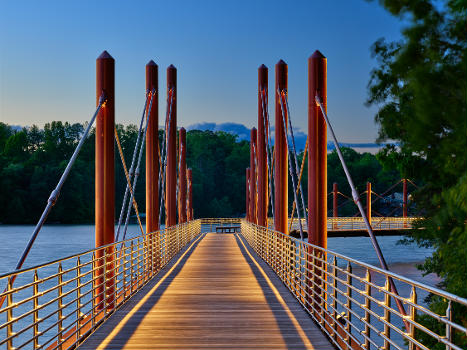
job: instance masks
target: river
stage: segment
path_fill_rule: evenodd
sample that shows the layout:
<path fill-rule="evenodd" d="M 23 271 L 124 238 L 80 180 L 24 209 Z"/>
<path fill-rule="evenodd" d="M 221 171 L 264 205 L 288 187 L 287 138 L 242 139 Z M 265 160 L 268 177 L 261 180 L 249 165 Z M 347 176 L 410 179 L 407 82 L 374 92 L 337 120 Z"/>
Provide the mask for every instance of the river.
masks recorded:
<path fill-rule="evenodd" d="M 94 225 L 45 225 L 39 235 L 25 263 L 24 267 L 32 266 L 85 251 L 94 248 Z M 397 243 L 402 238 L 397 236 L 377 237 L 390 269 L 397 273 L 433 286 L 437 284 L 439 280 L 436 275 L 423 276 L 415 266 L 421 262 L 427 257 L 431 255 L 432 250 L 412 245 L 408 246 Z M 0 225 L 0 274 L 13 270 L 34 228 L 29 225 Z M 368 237 L 352 237 L 350 238 L 328 238 L 328 249 L 361 261 L 378 266 L 378 260 Z M 140 232 L 138 225 L 130 225 L 128 231 L 127 238 L 137 236 Z"/>

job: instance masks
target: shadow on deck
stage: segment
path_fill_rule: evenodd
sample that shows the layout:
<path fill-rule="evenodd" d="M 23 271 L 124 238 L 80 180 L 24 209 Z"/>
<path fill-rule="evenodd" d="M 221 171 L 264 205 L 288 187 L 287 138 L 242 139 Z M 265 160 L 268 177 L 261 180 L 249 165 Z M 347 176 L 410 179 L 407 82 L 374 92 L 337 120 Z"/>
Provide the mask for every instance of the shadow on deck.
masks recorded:
<path fill-rule="evenodd" d="M 202 235 L 180 254 L 137 294 L 118 310 L 81 345 L 79 349 L 270 349 L 335 349 L 288 290 L 263 261 L 262 262 L 239 235 L 207 233 Z"/>

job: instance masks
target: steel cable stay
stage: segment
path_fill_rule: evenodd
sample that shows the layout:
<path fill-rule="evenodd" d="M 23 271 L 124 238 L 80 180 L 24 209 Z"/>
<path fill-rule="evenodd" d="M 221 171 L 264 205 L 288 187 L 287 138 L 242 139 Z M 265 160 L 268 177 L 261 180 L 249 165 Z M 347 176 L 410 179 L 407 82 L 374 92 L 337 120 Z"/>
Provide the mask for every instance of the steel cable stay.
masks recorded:
<path fill-rule="evenodd" d="M 51 193 L 48 199 L 47 204 L 43 211 L 23 252 L 16 265 L 15 270 L 21 269 L 35 241 L 47 218 L 52 208 L 55 204 L 60 196 L 60 192 L 81 150 L 83 145 L 86 140 L 98 114 L 103 106 L 105 106 L 106 98 L 103 91 L 99 99 L 98 105 L 90 121 L 72 155 L 55 188 Z M 13 286 L 17 275 L 13 275 L 11 278 L 11 287 Z M 7 296 L 3 296 L 0 300 L 0 307 L 2 306 Z M 8 287 L 5 287 L 4 293 L 6 292 Z"/>
<path fill-rule="evenodd" d="M 300 175 L 298 181 L 298 186 L 301 186 L 301 181 L 304 169 L 305 161 L 307 153 L 308 143 L 308 136 L 307 136 L 304 153 L 301 165 L 300 171 Z M 294 201 L 293 205 L 291 217 L 293 218 L 296 206 Z M 290 232 L 293 223 L 292 219 L 289 225 L 289 230 Z M 308 219 L 307 218 L 306 213 L 307 215 L 306 208 L 305 209 L 304 220 Z M 298 187 L 297 190 L 298 192 Z"/>
<path fill-rule="evenodd" d="M 147 105 L 149 98 L 149 91 L 146 91 L 146 97 L 142 115 L 135 145 L 133 152 L 132 159 L 129 172 L 130 184 L 133 177 L 136 156 L 141 134 L 141 132 L 146 114 Z M 117 231 L 115 237 L 115 241 L 119 241 L 119 235 L 123 217 L 126 206 L 128 196 L 129 188 L 129 184 L 127 183 L 121 209 L 119 218 L 117 226 Z"/>
<path fill-rule="evenodd" d="M 290 111 L 287 95 L 284 90 L 282 91 L 285 102 L 286 109 L 289 123 L 290 132 L 292 143 L 292 152 L 294 156 L 294 159 L 296 172 L 298 172 L 298 167 L 297 152 L 295 143 L 295 139 L 294 137 Z M 303 191 L 302 188 L 300 179 L 302 175 L 300 175 L 297 186 L 297 191 L 300 190 L 301 199 L 303 212 L 303 216 L 305 219 L 306 215 L 306 210 Z M 297 208 L 297 212 L 299 210 L 298 206 Z M 308 140 L 308 135 L 307 138 Z"/>
<path fill-rule="evenodd" d="M 152 89 L 150 93 L 151 98 L 149 108 L 145 118 L 146 122 L 143 137 L 141 141 L 139 150 L 137 164 L 133 180 L 133 189 L 135 189 L 139 175 L 140 167 L 143 151 L 145 144 L 146 136 L 149 123 L 149 118 L 151 114 L 151 111 L 155 94 L 155 89 Z M 123 240 L 125 240 L 131 212 L 130 202 L 133 201 L 134 195 L 134 191 L 130 195 L 130 199 L 128 205 L 123 235 Z"/>
<path fill-rule="evenodd" d="M 328 127 L 333 139 L 337 153 L 342 165 L 352 193 L 355 203 L 358 207 L 363 219 L 372 243 L 375 250 L 381 266 L 383 270 L 389 271 L 389 269 L 380 247 L 378 242 L 375 236 L 371 225 L 369 222 L 360 200 L 352 179 L 347 167 L 334 131 L 322 104 L 319 96 L 315 96 L 315 100 L 320 109 Z M 404 317 L 408 316 L 400 299 L 400 297 L 392 277 L 388 276 L 388 281 L 393 294 L 395 294 L 394 298 L 400 313 Z M 407 330 L 411 325 L 404 319 L 403 320 Z"/>
<path fill-rule="evenodd" d="M 294 198 L 294 200 L 296 203 L 298 209 L 298 202 L 297 193 L 296 195 L 297 188 L 295 180 L 295 175 L 297 174 L 294 174 L 292 161 L 290 158 L 290 153 L 291 153 L 289 145 L 287 129 L 287 125 L 285 119 L 285 113 L 287 113 L 283 104 L 283 101 L 281 97 L 281 93 L 278 88 L 277 93 L 279 94 L 281 110 L 283 125 L 284 131 L 287 150 L 289 154 L 289 161 L 288 159 L 289 169 L 290 175 L 292 179 Z M 297 210 L 297 216 L 299 221 L 300 235 L 301 239 L 305 238 L 304 237 L 302 224 L 299 210 Z M 290 219 L 293 220 L 293 217 Z"/>
<path fill-rule="evenodd" d="M 132 203 L 136 213 L 139 226 L 140 226 L 141 233 L 144 234 L 144 232 L 141 221 L 140 217 L 137 203 L 133 193 L 133 189 L 131 185 L 131 182 L 126 164 L 119 136 L 118 137 L 118 132 L 116 127 L 114 128 L 115 138 L 120 157 L 127 184 L 129 186 L 129 190 L 133 197 L 133 199 Z"/>
<path fill-rule="evenodd" d="M 170 90 L 169 90 L 166 103 L 167 107 L 166 117 L 165 119 L 163 139 L 162 138 L 161 143 L 159 149 L 163 148 L 162 149 L 162 150 L 159 154 L 159 162 L 160 166 L 159 167 L 158 186 L 158 190 L 161 197 L 160 199 L 159 216 L 159 225 L 160 225 L 162 213 L 161 209 L 163 204 L 163 189 L 160 187 L 163 186 L 163 176 L 165 176 L 165 170 L 166 154 L 165 156 L 166 150 L 165 151 L 166 143 L 166 135 L 168 119 L 169 100 Z"/>
<path fill-rule="evenodd" d="M 261 97 L 263 117 L 264 122 L 265 138 L 267 154 L 268 180 L 269 188 L 268 201 L 271 205 L 271 212 L 274 221 L 274 206 L 273 187 L 273 183 L 272 179 L 274 162 L 274 157 L 270 155 L 273 153 L 271 149 L 272 148 L 270 134 L 270 127 L 269 118 L 268 107 L 266 99 L 266 92 L 264 88 L 261 92 Z"/>
<path fill-rule="evenodd" d="M 294 188 L 294 196 L 300 196 L 302 204 L 303 217 L 305 221 L 307 214 L 305 205 L 303 192 L 301 184 L 301 178 L 303 174 L 304 164 L 306 152 L 304 155 L 299 175 L 298 170 L 298 163 L 296 151 L 295 140 L 293 133 L 293 129 L 290 116 L 290 111 L 288 103 L 286 91 L 282 90 L 284 91 L 280 91 L 281 107 L 281 111 L 283 108 L 283 102 L 282 98 L 283 96 L 286 105 L 291 135 L 292 141 L 292 150 L 289 149 L 289 153 L 291 152 L 294 156 L 295 168 L 295 175 L 298 179 L 298 183 L 296 188 Z M 289 225 L 289 231 L 293 225 L 295 208 L 296 206 L 297 210 L 297 215 L 300 209 L 297 198 L 297 203 L 294 201 L 292 210 L 291 221 Z M 288 133 L 286 134 L 287 140 L 287 147 L 289 148 L 288 137 Z M 308 138 L 307 136 L 306 147 L 308 143 Z M 302 225 L 300 219 L 300 227 Z M 300 218 L 299 214 L 298 216 L 299 220 Z"/>

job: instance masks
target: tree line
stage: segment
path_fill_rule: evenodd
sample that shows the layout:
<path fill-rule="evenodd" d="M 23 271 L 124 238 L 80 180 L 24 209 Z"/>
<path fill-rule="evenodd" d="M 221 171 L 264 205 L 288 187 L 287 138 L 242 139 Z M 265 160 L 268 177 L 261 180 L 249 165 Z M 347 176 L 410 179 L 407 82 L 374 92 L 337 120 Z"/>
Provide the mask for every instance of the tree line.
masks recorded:
<path fill-rule="evenodd" d="M 19 130 L 0 122 L 0 222 L 6 224 L 32 224 L 38 220 L 50 194 L 54 188 L 83 133 L 86 125 L 77 123 L 73 124 L 54 121 L 45 125 L 43 129 L 34 126 Z M 249 166 L 250 148 L 248 141 L 238 140 L 237 136 L 226 132 L 192 130 L 187 132 L 187 166 L 193 170 L 193 203 L 195 217 L 240 217 L 245 215 L 245 169 Z M 55 206 L 46 222 L 74 224 L 94 222 L 94 169 L 95 135 L 93 130 L 86 141 Z M 381 193 L 400 179 L 397 171 L 384 169 L 376 157 L 369 153 L 360 154 L 351 149 L 344 149 L 343 152 L 358 189 L 363 193 L 367 181 L 372 181 L 374 192 Z M 350 191 L 336 153 L 332 152 L 328 156 L 328 187 L 331 192 L 333 182 L 338 183 L 339 191 L 350 198 Z M 139 129 L 135 125 L 116 125 L 125 158 L 129 168 Z M 116 216 L 119 212 L 126 183 L 121 162 L 116 148 L 115 155 L 115 174 Z M 135 193 L 140 212 L 145 213 L 145 169 L 143 160 Z M 356 214 L 356 206 L 349 200 L 347 204 L 338 209 L 341 216 Z M 307 162 L 306 159 L 302 181 L 305 203 L 307 200 Z M 293 188 L 289 180 L 289 212 L 292 212 Z M 384 214 L 387 209 L 381 202 L 373 207 Z M 346 198 L 341 195 L 339 204 L 345 204 Z M 302 153 L 297 156 L 300 164 L 303 158 Z M 331 214 L 331 196 L 329 196 L 329 209 Z M 163 134 L 160 130 L 160 143 L 163 139 Z"/>

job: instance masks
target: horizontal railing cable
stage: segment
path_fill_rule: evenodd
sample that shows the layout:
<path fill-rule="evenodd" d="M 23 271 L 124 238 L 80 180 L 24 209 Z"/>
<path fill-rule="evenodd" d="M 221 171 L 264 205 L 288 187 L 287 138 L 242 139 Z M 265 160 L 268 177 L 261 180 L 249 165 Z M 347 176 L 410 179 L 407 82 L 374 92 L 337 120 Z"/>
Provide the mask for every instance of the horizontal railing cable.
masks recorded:
<path fill-rule="evenodd" d="M 104 93 L 99 97 L 99 102 L 95 112 L 92 117 L 80 140 L 73 153 L 64 171 L 55 188 L 50 195 L 46 206 L 19 260 L 15 268 L 15 271 L 21 269 L 33 245 L 49 214 L 52 208 L 58 199 L 61 190 L 69 174 L 90 131 L 99 112 L 106 101 Z M 0 307 L 1 307 L 6 297 L 2 297 L 0 300 Z M 11 284 L 13 284 L 17 276 L 13 276 L 12 279 Z"/>

